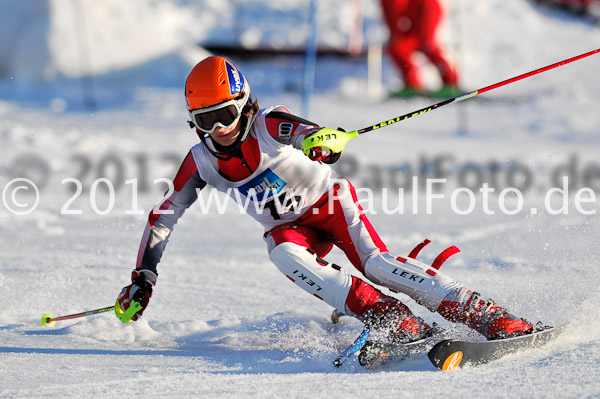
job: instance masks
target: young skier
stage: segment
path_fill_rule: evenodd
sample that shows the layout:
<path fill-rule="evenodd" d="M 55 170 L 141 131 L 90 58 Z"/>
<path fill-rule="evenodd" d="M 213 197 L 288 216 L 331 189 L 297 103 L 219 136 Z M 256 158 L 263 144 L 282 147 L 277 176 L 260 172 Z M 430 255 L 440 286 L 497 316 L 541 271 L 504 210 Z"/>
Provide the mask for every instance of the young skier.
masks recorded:
<path fill-rule="evenodd" d="M 381 293 L 372 284 L 378 284 L 409 296 L 428 309 L 453 322 L 463 323 L 481 333 L 488 339 L 503 338 L 532 332 L 533 326 L 525 320 L 513 316 L 505 309 L 438 271 L 440 263 L 454 252 L 444 251 L 431 267 L 414 259 L 418 246 L 409 257 L 400 257 L 389 252 L 358 204 L 355 189 L 349 181 L 337 176 L 327 164 L 335 162 L 341 156 L 315 144 L 307 157 L 300 149 L 304 140 L 322 129 L 313 123 L 292 115 L 284 105 L 259 110 L 258 102 L 252 100 L 249 84 L 239 70 L 229 61 L 222 57 L 208 57 L 196 65 L 188 76 L 185 86 L 187 108 L 200 142 L 192 148 L 184 160 L 174 180 L 174 192 L 160 204 L 160 212 L 151 211 L 142 240 L 131 284 L 123 288 L 117 299 L 117 311 L 124 312 L 135 299 L 142 307 L 130 320 L 137 320 L 147 306 L 157 279 L 157 266 L 176 222 L 198 197 L 198 191 L 208 184 L 242 202 L 251 201 L 246 211 L 265 227 L 264 235 L 270 259 L 286 277 L 307 292 L 346 314 L 353 316 L 385 332 L 392 341 L 407 342 L 426 336 L 431 327 L 396 298 Z M 334 245 L 341 249 L 355 268 L 367 278 L 361 279 L 322 259 Z"/>

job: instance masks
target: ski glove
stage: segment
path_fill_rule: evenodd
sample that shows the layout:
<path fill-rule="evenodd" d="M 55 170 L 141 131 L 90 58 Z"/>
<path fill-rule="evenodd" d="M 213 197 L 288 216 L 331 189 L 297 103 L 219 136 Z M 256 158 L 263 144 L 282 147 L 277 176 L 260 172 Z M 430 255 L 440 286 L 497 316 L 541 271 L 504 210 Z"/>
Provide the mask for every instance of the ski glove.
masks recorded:
<path fill-rule="evenodd" d="M 123 288 L 117 299 L 117 304 L 120 308 L 122 312 L 126 311 L 134 300 L 141 305 L 141 309 L 132 316 L 131 320 L 135 321 L 139 319 L 148 304 L 157 278 L 157 274 L 147 269 L 137 269 L 132 272 L 132 284 L 129 285 Z M 122 321 L 125 322 L 131 321 L 130 320 Z"/>
<path fill-rule="evenodd" d="M 341 152 L 334 152 L 328 148 L 324 147 L 312 147 L 308 153 L 308 157 L 313 161 L 319 161 L 328 164 L 332 164 L 339 160 L 340 156 L 341 156 Z M 343 128 L 338 127 L 337 130 L 339 131 L 346 132 Z M 313 133 L 314 134 L 321 130 Z"/>
<path fill-rule="evenodd" d="M 319 161 L 328 164 L 332 164 L 336 162 L 340 157 L 342 153 L 333 153 L 330 149 L 323 147 L 315 147 L 310 149 L 308 156 L 312 161 Z"/>

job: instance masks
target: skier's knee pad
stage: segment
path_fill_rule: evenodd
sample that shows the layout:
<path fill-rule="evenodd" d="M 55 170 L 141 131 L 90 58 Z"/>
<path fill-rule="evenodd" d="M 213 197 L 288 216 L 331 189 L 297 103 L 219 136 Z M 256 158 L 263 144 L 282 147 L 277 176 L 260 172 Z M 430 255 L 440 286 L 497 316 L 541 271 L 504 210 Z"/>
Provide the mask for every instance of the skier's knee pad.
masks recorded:
<path fill-rule="evenodd" d="M 374 254 L 366 260 L 364 266 L 365 274 L 371 281 L 389 288 L 394 291 L 405 294 L 432 311 L 436 311 L 444 298 L 451 292 L 460 287 L 460 283 L 437 271 L 433 271 L 429 265 L 412 258 L 397 257 L 387 252 Z"/>
<path fill-rule="evenodd" d="M 350 275 L 342 269 L 318 260 L 318 258 L 305 247 L 290 242 L 286 242 L 276 246 L 269 254 L 271 260 L 285 276 L 301 288 L 332 306 L 338 309 L 345 309 L 345 302 L 352 284 L 352 279 Z"/>

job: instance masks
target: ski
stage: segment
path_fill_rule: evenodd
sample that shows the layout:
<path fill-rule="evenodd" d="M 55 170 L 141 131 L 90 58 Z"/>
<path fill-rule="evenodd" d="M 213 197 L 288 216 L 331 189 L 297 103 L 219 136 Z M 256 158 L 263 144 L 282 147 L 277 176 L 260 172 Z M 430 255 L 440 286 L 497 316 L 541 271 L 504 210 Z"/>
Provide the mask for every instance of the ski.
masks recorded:
<path fill-rule="evenodd" d="M 472 342 L 456 340 L 444 340 L 436 344 L 428 353 L 428 357 L 435 367 L 441 370 L 451 370 L 469 366 L 479 365 L 493 361 L 509 354 L 515 353 L 527 349 L 542 346 L 557 337 L 565 328 L 566 324 L 556 327 L 536 327 L 536 331 L 530 334 L 510 338 L 479 342 Z"/>

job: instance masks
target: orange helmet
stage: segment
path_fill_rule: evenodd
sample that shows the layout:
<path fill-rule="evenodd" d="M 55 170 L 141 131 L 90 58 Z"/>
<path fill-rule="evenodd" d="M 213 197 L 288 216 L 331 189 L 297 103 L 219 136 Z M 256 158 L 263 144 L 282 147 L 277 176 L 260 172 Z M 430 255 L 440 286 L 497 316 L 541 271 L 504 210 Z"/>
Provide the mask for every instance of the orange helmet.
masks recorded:
<path fill-rule="evenodd" d="M 240 71 L 228 60 L 219 56 L 211 56 L 198 63 L 191 71 L 186 81 L 185 92 L 187 107 L 191 120 L 189 122 L 191 127 L 195 127 L 199 137 L 211 154 L 222 160 L 230 159 L 247 137 L 257 112 L 259 108 L 257 102 L 252 102 L 250 88 L 248 83 Z M 207 145 L 207 137 L 218 127 L 230 128 L 240 121 L 241 133 L 234 144 L 225 149 L 213 149 Z"/>
<path fill-rule="evenodd" d="M 233 99 L 239 99 L 240 104 L 239 108 L 240 110 L 250 97 L 250 89 L 249 85 L 242 74 L 231 62 L 224 58 L 219 56 L 211 56 L 198 63 L 191 71 L 187 79 L 185 87 L 185 93 L 188 111 L 190 111 L 220 104 Z"/>

